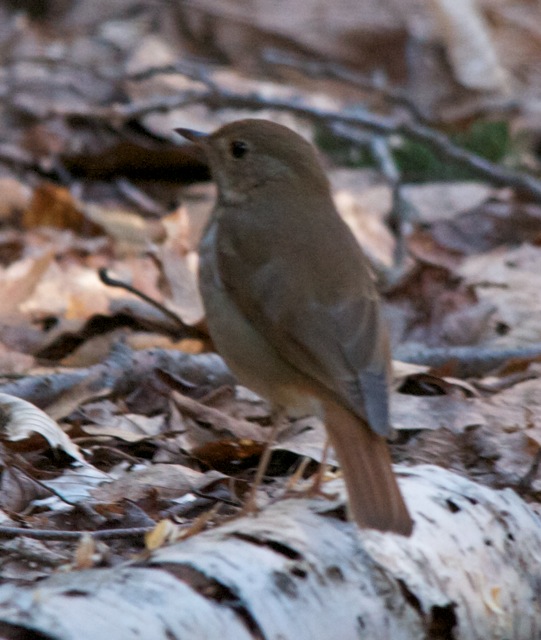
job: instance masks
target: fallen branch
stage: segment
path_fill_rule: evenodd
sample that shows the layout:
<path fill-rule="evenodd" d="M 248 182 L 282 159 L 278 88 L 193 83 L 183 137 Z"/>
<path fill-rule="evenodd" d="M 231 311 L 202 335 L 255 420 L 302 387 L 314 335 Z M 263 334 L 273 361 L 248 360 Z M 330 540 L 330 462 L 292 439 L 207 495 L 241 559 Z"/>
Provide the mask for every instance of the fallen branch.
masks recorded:
<path fill-rule="evenodd" d="M 177 70 L 190 79 L 202 83 L 203 89 L 192 89 L 175 95 L 155 96 L 135 102 L 103 106 L 96 104 L 80 105 L 76 107 L 44 104 L 37 102 L 12 102 L 12 108 L 42 120 L 53 118 L 77 119 L 119 128 L 128 122 L 142 118 L 152 113 L 167 112 L 194 104 L 204 104 L 213 109 L 230 108 L 258 110 L 263 109 L 283 110 L 329 126 L 335 133 L 354 142 L 359 128 L 384 136 L 399 135 L 427 146 L 441 159 L 467 168 L 475 175 L 495 185 L 512 187 L 521 194 L 537 201 L 541 201 L 541 181 L 533 176 L 508 169 L 483 158 L 454 144 L 448 136 L 427 125 L 425 115 L 418 112 L 411 101 L 400 91 L 379 87 L 386 97 L 406 107 L 409 112 L 403 116 L 387 117 L 380 116 L 361 108 L 333 112 L 311 106 L 304 98 L 268 98 L 256 93 L 246 94 L 236 93 L 214 83 L 210 75 L 199 65 L 189 66 L 181 64 L 146 70 L 134 79 L 143 79 L 157 73 L 172 73 Z M 330 66 L 326 72 L 345 81 L 361 84 L 361 80 Z M 6 158 L 16 163 L 28 164 L 28 159 L 15 157 L 10 151 Z M 374 82 L 370 88 L 374 90 Z"/>
<path fill-rule="evenodd" d="M 541 611 L 537 573 L 523 568 L 537 566 L 541 552 L 541 527 L 538 519 L 521 499 L 510 490 L 495 491 L 435 466 L 423 466 L 401 472 L 400 483 L 416 521 L 412 538 L 363 530 L 343 521 L 341 502 L 299 499 L 281 501 L 254 517 L 241 518 L 154 552 L 147 561 L 110 569 L 92 569 L 60 574 L 31 585 L 4 584 L 0 588 L 0 619 L 4 634 L 25 633 L 67 640 L 112 640 L 186 638 L 328 640 L 338 635 L 345 640 L 364 638 L 392 638 L 396 640 L 448 638 L 530 640 L 541 636 Z M 334 481 L 330 490 L 343 489 L 342 481 Z"/>
<path fill-rule="evenodd" d="M 26 400 L 43 409 L 58 401 L 77 386 L 87 383 L 96 398 L 105 392 L 122 397 L 142 385 L 148 385 L 150 380 L 157 378 L 156 371 L 165 371 L 173 378 L 177 379 L 187 388 L 196 388 L 202 393 L 207 390 L 235 384 L 235 379 L 220 357 L 212 353 L 194 355 L 172 350 L 156 349 L 133 351 L 125 345 L 117 344 L 105 362 L 87 368 L 55 370 L 43 375 L 33 375 L 10 381 L 0 385 L 0 391 Z"/>
<path fill-rule="evenodd" d="M 396 359 L 413 364 L 425 365 L 433 368 L 440 367 L 446 364 L 453 363 L 456 368 L 454 375 L 458 377 L 480 377 L 496 369 L 512 359 L 518 359 L 529 360 L 541 357 L 541 343 L 535 343 L 525 347 L 503 348 L 472 346 L 461 346 L 429 348 L 419 344 L 407 344 L 399 346 L 394 350 L 393 355 Z"/>
<path fill-rule="evenodd" d="M 113 539 L 140 538 L 149 532 L 153 530 L 154 526 L 140 527 L 81 531 L 45 529 L 33 529 L 18 527 L 0 526 L 0 539 L 22 537 L 41 540 L 64 541 L 79 541 L 82 536 L 88 536 L 97 539 Z"/>

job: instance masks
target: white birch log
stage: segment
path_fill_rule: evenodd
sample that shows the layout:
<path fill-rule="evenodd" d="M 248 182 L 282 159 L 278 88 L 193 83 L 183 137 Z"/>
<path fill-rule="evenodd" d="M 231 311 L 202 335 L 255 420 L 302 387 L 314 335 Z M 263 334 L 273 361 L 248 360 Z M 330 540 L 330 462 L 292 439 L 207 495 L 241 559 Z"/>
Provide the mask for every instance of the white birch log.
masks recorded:
<path fill-rule="evenodd" d="M 32 629 L 59 640 L 106 640 L 236 639 L 329 640 L 451 638 L 458 640 L 530 640 L 541 637 L 541 521 L 512 490 L 494 491 L 436 466 L 423 466 L 401 471 L 400 483 L 416 522 L 412 538 L 360 530 L 340 517 L 340 501 L 285 499 L 265 509 L 258 517 L 245 517 L 154 552 L 148 562 L 119 568 L 89 570 L 57 575 L 31 586 L 3 585 L 0 589 L 0 630 L 24 629 L 23 637 L 33 639 Z M 328 485 L 330 491 L 343 488 L 339 480 Z"/>

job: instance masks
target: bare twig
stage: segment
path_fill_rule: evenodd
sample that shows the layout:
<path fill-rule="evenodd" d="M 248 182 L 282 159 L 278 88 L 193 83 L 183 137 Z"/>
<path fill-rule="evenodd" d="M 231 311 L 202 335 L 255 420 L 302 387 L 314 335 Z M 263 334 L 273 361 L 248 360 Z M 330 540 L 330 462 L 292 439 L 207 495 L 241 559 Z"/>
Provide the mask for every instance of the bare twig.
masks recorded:
<path fill-rule="evenodd" d="M 56 68 L 61 67 L 74 71 L 90 74 L 99 79 L 111 81 L 143 81 L 159 75 L 166 75 L 178 74 L 211 87 L 213 83 L 202 64 L 188 62 L 184 59 L 171 63 L 149 67 L 141 71 L 127 73 L 119 67 L 108 67 L 100 68 L 95 66 L 91 67 L 65 58 L 63 54 L 47 53 L 40 55 L 32 55 L 16 57 L 12 56 L 7 57 L 4 62 L 5 67 L 22 64 L 31 64 Z"/>
<path fill-rule="evenodd" d="M 98 539 L 131 538 L 136 538 L 142 536 L 153 529 L 153 526 L 128 528 L 110 529 L 91 531 L 77 531 L 38 529 L 30 529 L 19 527 L 0 526 L 0 538 L 25 537 L 44 540 L 77 541 L 85 535 Z"/>
<path fill-rule="evenodd" d="M 187 71 L 182 69 L 192 79 L 201 81 L 206 88 L 202 90 L 188 90 L 175 95 L 153 97 L 135 102 L 105 106 L 93 104 L 73 108 L 56 105 L 26 104 L 14 104 L 15 108 L 41 118 L 57 117 L 85 119 L 94 122 L 100 122 L 119 128 L 128 121 L 141 118 L 151 113 L 166 112 L 195 104 L 206 104 L 210 109 L 230 108 L 260 110 L 267 109 L 286 111 L 333 128 L 343 137 L 354 141 L 359 128 L 382 136 L 399 135 L 427 146 L 437 157 L 468 168 L 471 173 L 498 186 L 510 186 L 523 195 L 541 202 L 541 181 L 533 176 L 515 171 L 494 163 L 454 144 L 448 136 L 422 123 L 423 114 L 417 114 L 413 104 L 397 91 L 386 90 L 386 95 L 391 99 L 405 103 L 410 113 L 389 117 L 380 116 L 361 108 L 339 111 L 329 111 L 312 106 L 303 99 L 294 97 L 282 98 L 268 98 L 256 93 L 241 94 L 215 85 L 199 66 Z M 142 72 L 143 74 L 159 72 L 158 68 Z M 174 70 L 175 64 L 162 69 Z M 335 74 L 339 71 L 331 69 Z"/>
<path fill-rule="evenodd" d="M 120 178 L 115 181 L 115 183 L 118 189 L 127 200 L 134 204 L 142 210 L 150 214 L 160 216 L 164 214 L 164 208 L 160 205 L 147 194 L 137 187 L 131 182 L 125 178 Z"/>
<path fill-rule="evenodd" d="M 427 122 L 431 120 L 430 116 L 413 101 L 406 91 L 388 85 L 382 74 L 370 76 L 351 70 L 337 63 L 319 60 L 308 60 L 277 49 L 266 49 L 262 58 L 267 62 L 296 69 L 311 77 L 335 79 L 341 81 L 364 91 L 375 92 L 388 102 L 406 108 L 418 121 Z"/>
<path fill-rule="evenodd" d="M 390 149 L 388 139 L 381 136 L 373 136 L 371 146 L 372 155 L 376 162 L 380 170 L 387 180 L 392 190 L 392 207 L 389 216 L 389 222 L 396 239 L 396 244 L 394 254 L 394 270 L 399 271 L 405 260 L 407 253 L 406 237 L 410 208 L 402 195 L 402 176 L 395 162 Z"/>
<path fill-rule="evenodd" d="M 314 121 L 330 126 L 336 131 L 339 124 L 342 137 L 354 140 L 356 129 L 363 128 L 381 135 L 398 134 L 427 146 L 441 159 L 454 162 L 469 169 L 472 173 L 498 186 L 511 186 L 523 195 L 541 202 L 541 181 L 533 176 L 508 169 L 492 162 L 456 145 L 445 135 L 425 125 L 400 117 L 383 117 L 361 109 L 341 112 L 327 111 L 293 99 L 266 98 L 257 94 L 240 94 L 224 89 L 205 92 L 191 97 L 190 103 L 201 102 L 215 109 L 219 108 L 272 109 L 290 112 Z"/>
<path fill-rule="evenodd" d="M 98 274 L 101 281 L 108 286 L 120 288 L 132 293 L 161 312 L 168 318 L 173 321 L 175 325 L 179 327 L 184 336 L 197 339 L 207 339 L 207 335 L 196 327 L 185 324 L 177 315 L 155 300 L 141 291 L 135 288 L 128 283 L 111 277 L 105 268 L 98 269 Z"/>
<path fill-rule="evenodd" d="M 60 118 L 85 120 L 95 123 L 99 123 L 118 128 L 131 120 L 143 117 L 149 113 L 164 112 L 201 102 L 201 95 L 206 96 L 206 92 L 191 91 L 173 95 L 154 97 L 136 102 L 121 104 L 117 103 L 103 107 L 92 103 L 84 105 L 71 106 L 49 105 L 32 102 L 31 104 L 21 103 L 14 105 L 18 111 L 41 119 Z"/>

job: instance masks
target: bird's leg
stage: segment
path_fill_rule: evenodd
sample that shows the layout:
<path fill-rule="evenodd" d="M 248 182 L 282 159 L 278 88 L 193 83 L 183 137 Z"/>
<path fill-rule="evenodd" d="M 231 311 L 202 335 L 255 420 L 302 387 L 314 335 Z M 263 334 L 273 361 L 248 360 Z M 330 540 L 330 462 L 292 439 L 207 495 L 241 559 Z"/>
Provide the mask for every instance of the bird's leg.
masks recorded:
<path fill-rule="evenodd" d="M 306 491 L 306 495 L 309 496 L 326 495 L 322 489 L 322 485 L 326 469 L 327 469 L 327 463 L 328 451 L 330 444 L 328 436 L 325 440 L 325 444 L 323 449 L 322 456 L 319 466 L 315 474 L 311 487 Z"/>
<path fill-rule="evenodd" d="M 258 512 L 257 499 L 257 493 L 269 464 L 272 453 L 272 447 L 274 443 L 276 435 L 284 417 L 284 411 L 277 411 L 273 416 L 273 427 L 266 443 L 257 468 L 253 483 L 247 500 L 245 503 L 241 513 L 244 514 L 254 514 Z"/>
<path fill-rule="evenodd" d="M 297 468 L 291 476 L 288 481 L 286 485 L 285 493 L 292 491 L 302 478 L 307 467 L 313 461 L 309 456 L 304 456 Z"/>
<path fill-rule="evenodd" d="M 327 466 L 327 461 L 328 451 L 330 444 L 329 438 L 326 438 L 325 444 L 323 449 L 321 461 L 315 474 L 314 474 L 312 483 L 308 488 L 297 492 L 296 495 L 300 497 L 307 497 L 309 498 L 318 496 L 333 500 L 337 498 L 336 494 L 330 494 L 322 490 L 323 480 Z M 301 477 L 311 458 L 304 458 L 299 467 L 290 479 L 287 485 L 286 494 L 292 490 Z"/>

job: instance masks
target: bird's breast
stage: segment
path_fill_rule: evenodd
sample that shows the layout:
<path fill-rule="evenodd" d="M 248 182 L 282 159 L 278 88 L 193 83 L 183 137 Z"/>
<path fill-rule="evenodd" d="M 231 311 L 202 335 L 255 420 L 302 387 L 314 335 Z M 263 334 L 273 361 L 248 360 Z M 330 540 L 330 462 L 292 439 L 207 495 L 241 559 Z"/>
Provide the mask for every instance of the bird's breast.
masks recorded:
<path fill-rule="evenodd" d="M 221 279 L 219 270 L 218 247 L 219 219 L 210 223 L 200 243 L 199 252 L 199 282 L 210 333 L 217 350 L 242 384 L 253 390 L 276 406 L 287 409 L 291 415 L 321 415 L 319 402 L 307 387 L 306 377 L 302 375 L 284 359 L 243 314 L 235 303 Z"/>

